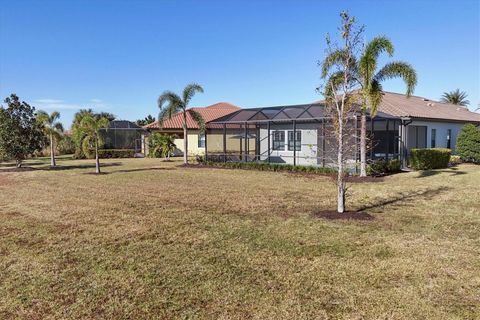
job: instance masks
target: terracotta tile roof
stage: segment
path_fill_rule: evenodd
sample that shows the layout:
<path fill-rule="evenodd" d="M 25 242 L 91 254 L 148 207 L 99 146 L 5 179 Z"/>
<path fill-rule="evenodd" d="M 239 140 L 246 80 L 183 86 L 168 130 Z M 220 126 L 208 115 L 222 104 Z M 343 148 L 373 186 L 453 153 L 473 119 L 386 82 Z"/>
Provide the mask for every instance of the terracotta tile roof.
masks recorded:
<path fill-rule="evenodd" d="M 379 110 L 379 111 L 393 116 L 400 117 L 420 118 L 444 120 L 467 121 L 480 122 L 480 114 L 470 111 L 466 108 L 461 106 L 440 102 L 416 96 L 412 96 L 408 98 L 403 94 L 389 92 L 385 92 Z"/>
<path fill-rule="evenodd" d="M 240 107 L 234 105 L 226 102 L 221 102 L 205 107 L 196 107 L 190 108 L 200 113 L 205 121 L 207 128 L 211 128 L 215 127 L 222 128 L 222 125 L 209 124 L 209 122 L 225 116 L 236 111 L 240 110 Z M 183 128 L 183 115 L 180 113 L 176 113 L 178 114 L 173 115 L 171 119 L 166 119 L 162 125 L 162 129 L 179 129 L 179 130 Z M 187 129 L 197 129 L 199 128 L 197 124 L 193 119 L 189 113 L 187 113 Z M 143 127 L 143 128 L 148 129 L 159 129 L 158 121 L 156 121 Z"/>

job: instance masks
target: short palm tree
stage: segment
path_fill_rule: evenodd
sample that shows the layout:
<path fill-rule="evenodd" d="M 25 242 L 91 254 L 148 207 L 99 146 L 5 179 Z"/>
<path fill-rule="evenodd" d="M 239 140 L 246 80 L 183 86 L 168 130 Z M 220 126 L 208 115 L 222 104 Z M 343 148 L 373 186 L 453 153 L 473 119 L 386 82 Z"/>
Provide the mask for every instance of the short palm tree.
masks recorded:
<path fill-rule="evenodd" d="M 466 98 L 468 97 L 467 93 L 458 89 L 455 90 L 450 92 L 444 92 L 441 98 L 441 101 L 445 103 L 450 103 L 456 105 L 464 106 L 468 106 L 471 102 Z"/>
<path fill-rule="evenodd" d="M 60 117 L 60 113 L 54 110 L 50 115 L 44 111 L 39 111 L 37 114 L 37 119 L 43 126 L 43 130 L 46 136 L 48 136 L 50 141 L 50 149 L 51 167 L 56 167 L 55 150 L 54 143 L 59 141 L 61 139 L 63 131 L 63 126 L 58 120 Z"/>
<path fill-rule="evenodd" d="M 379 106 L 382 100 L 382 81 L 393 78 L 402 78 L 406 85 L 406 94 L 408 98 L 413 92 L 417 82 L 417 78 L 415 70 L 408 63 L 402 62 L 392 62 L 385 64 L 377 73 L 377 64 L 379 55 L 384 51 L 391 57 L 394 51 L 393 45 L 390 40 L 385 37 L 381 36 L 373 39 L 365 46 L 363 51 L 357 64 L 357 80 L 360 86 L 361 104 L 361 121 L 360 148 L 361 176 L 366 176 L 366 115 L 368 110 L 372 119 L 376 114 Z"/>
<path fill-rule="evenodd" d="M 98 150 L 99 148 L 99 138 L 100 140 L 99 132 L 100 130 L 109 126 L 109 119 L 105 117 L 97 117 L 93 115 L 87 114 L 82 118 L 79 128 L 85 140 L 89 141 L 94 144 L 95 150 L 96 172 L 98 174 L 100 174 L 100 166 Z"/>
<path fill-rule="evenodd" d="M 193 83 L 186 86 L 183 91 L 182 97 L 171 91 L 165 91 L 158 97 L 158 106 L 160 110 L 159 117 L 158 117 L 160 127 L 165 119 L 171 119 L 172 115 L 182 112 L 183 118 L 183 131 L 184 137 L 183 141 L 184 149 L 184 164 L 188 164 L 188 137 L 187 118 L 187 114 L 190 114 L 191 118 L 198 124 L 201 134 L 205 129 L 205 123 L 200 113 L 188 108 L 188 104 L 197 92 L 203 93 L 203 89 L 199 84 Z"/>
<path fill-rule="evenodd" d="M 168 160 L 169 162 L 171 154 L 175 151 L 176 146 L 174 142 L 175 140 L 175 135 L 170 135 L 166 134 L 168 135 L 162 135 L 160 138 L 160 143 L 162 156 L 166 158 L 167 162 Z"/>

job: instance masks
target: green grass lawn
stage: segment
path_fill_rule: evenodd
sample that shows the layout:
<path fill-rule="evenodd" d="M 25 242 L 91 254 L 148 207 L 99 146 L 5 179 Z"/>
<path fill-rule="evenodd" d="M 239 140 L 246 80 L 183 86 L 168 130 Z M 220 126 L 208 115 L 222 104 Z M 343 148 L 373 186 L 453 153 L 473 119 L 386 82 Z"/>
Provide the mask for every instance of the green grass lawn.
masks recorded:
<path fill-rule="evenodd" d="M 382 182 L 350 185 L 347 204 L 350 210 L 363 209 L 376 218 L 371 221 L 347 221 L 318 219 L 312 215 L 317 211 L 335 208 L 335 188 L 329 178 L 282 173 L 219 169 L 180 168 L 178 162 L 166 163 L 156 159 L 116 159 L 102 161 L 105 174 L 94 176 L 94 162 L 62 159 L 57 170 L 48 170 L 48 160 L 31 160 L 25 165 L 31 168 L 16 172 L 10 164 L 0 164 L 0 319 L 178 319 L 478 319 L 480 312 L 480 167 L 471 165 L 436 171 L 404 173 L 388 177 Z"/>

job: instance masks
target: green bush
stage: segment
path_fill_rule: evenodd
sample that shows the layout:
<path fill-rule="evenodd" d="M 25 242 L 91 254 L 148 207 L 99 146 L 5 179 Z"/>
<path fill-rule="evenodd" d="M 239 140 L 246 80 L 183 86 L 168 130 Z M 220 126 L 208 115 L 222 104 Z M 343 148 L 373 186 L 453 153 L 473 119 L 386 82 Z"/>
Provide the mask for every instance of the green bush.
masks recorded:
<path fill-rule="evenodd" d="M 61 155 L 70 154 L 74 154 L 75 152 L 75 145 L 71 137 L 65 134 L 57 144 L 56 148 L 59 154 Z"/>
<path fill-rule="evenodd" d="M 247 169 L 263 171 L 271 171 L 278 172 L 282 171 L 287 172 L 305 172 L 319 174 L 330 174 L 336 172 L 334 169 L 330 168 L 319 167 L 313 166 L 304 166 L 302 165 L 294 166 L 290 164 L 266 163 L 267 162 L 226 162 L 204 161 L 202 164 L 210 166 L 227 168 L 234 169 Z"/>
<path fill-rule="evenodd" d="M 401 170 L 401 163 L 399 159 L 393 159 L 389 161 L 387 165 L 387 171 L 390 173 L 400 172 Z"/>
<path fill-rule="evenodd" d="M 456 165 L 461 163 L 462 161 L 461 157 L 457 155 L 451 155 L 449 163 L 451 165 Z"/>
<path fill-rule="evenodd" d="M 135 154 L 135 150 L 129 149 L 102 149 L 100 150 L 99 151 L 99 158 L 105 159 L 114 158 L 133 158 Z M 89 160 L 95 158 L 95 150 L 93 149 L 89 149 L 88 156 Z"/>
<path fill-rule="evenodd" d="M 461 130 L 457 138 L 456 151 L 463 161 L 467 162 L 480 163 L 480 129 L 471 124 L 465 124 Z"/>
<path fill-rule="evenodd" d="M 386 160 L 376 160 L 370 161 L 368 165 L 367 166 L 367 175 L 372 176 L 382 176 L 391 173 L 395 173 L 401 171 L 401 165 L 400 160 L 396 159 L 392 159 L 387 162 Z"/>
<path fill-rule="evenodd" d="M 449 163 L 451 154 L 451 150 L 446 148 L 426 148 L 422 149 L 410 149 L 410 164 L 413 169 L 418 170 L 427 170 L 432 169 L 447 168 Z"/>

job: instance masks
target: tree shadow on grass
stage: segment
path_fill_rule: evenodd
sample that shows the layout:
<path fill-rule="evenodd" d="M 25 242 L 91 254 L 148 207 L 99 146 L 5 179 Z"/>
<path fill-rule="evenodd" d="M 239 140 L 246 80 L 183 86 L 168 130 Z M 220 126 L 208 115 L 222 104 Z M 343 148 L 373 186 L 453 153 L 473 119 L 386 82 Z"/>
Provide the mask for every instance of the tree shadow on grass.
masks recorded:
<path fill-rule="evenodd" d="M 158 167 L 154 167 L 152 168 L 139 168 L 129 169 L 117 170 L 109 172 L 108 172 L 109 174 L 120 173 L 143 172 L 141 171 L 160 171 L 171 170 L 175 170 L 175 168 Z"/>
<path fill-rule="evenodd" d="M 365 205 L 356 210 L 359 212 L 366 210 L 377 209 L 382 209 L 386 206 L 406 206 L 408 205 L 413 206 L 415 201 L 420 200 L 427 200 L 431 199 L 440 194 L 449 191 L 454 188 L 444 186 L 440 187 L 417 191 L 400 193 L 399 195 L 390 198 L 384 199 L 380 199 L 371 204 Z"/>
<path fill-rule="evenodd" d="M 433 176 L 443 173 L 448 173 L 451 175 L 449 176 L 463 175 L 467 173 L 464 171 L 460 171 L 459 168 L 454 167 L 447 169 L 427 170 L 420 171 L 417 177 L 415 178 L 421 178 Z"/>
<path fill-rule="evenodd" d="M 36 166 L 23 166 L 20 168 L 16 168 L 14 164 L 7 169 L 0 169 L 0 173 L 3 172 L 13 172 L 36 171 L 59 171 L 79 169 L 90 169 L 95 168 L 95 163 L 84 163 L 86 164 L 64 165 L 58 165 L 55 167 L 50 167 L 50 165 Z M 101 167 L 106 167 L 119 166 L 123 163 L 118 162 L 109 163 L 101 164 Z"/>

